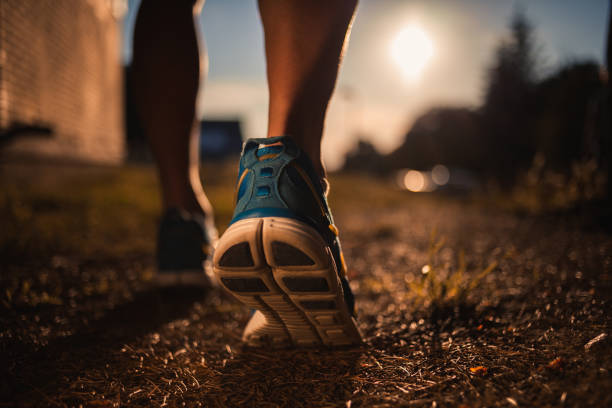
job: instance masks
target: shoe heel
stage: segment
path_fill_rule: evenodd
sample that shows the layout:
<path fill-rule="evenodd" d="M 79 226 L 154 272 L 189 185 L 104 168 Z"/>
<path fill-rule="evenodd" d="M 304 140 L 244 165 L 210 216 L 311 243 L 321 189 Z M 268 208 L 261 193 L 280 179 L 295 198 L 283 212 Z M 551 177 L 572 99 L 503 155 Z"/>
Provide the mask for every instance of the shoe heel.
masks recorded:
<path fill-rule="evenodd" d="M 289 298 L 292 304 L 301 311 L 311 325 L 317 332 L 322 344 L 330 346 L 348 345 L 361 343 L 361 335 L 352 316 L 348 310 L 334 260 L 331 251 L 317 231 L 303 222 L 286 218 L 265 218 L 262 232 L 262 241 L 266 261 L 272 270 L 275 281 L 280 288 Z"/>
<path fill-rule="evenodd" d="M 259 346 L 267 344 L 280 345 L 291 345 L 291 339 L 282 321 L 272 306 L 282 301 L 283 294 L 274 281 L 271 271 L 265 260 L 261 245 L 261 237 L 263 225 L 263 219 L 246 219 L 238 222 L 230 226 L 219 240 L 213 261 L 213 272 L 221 286 L 249 308 L 258 311 L 251 320 L 242 338 L 250 345 Z"/>
<path fill-rule="evenodd" d="M 361 343 L 361 336 L 347 307 L 331 252 L 316 230 L 299 221 L 286 218 L 267 217 L 242 220 L 230 226 L 220 239 L 213 262 L 214 272 L 222 286 L 247 306 L 260 312 L 253 317 L 245 329 L 243 340 L 252 345 L 262 345 L 266 343 L 302 345 L 322 345 L 335 346 Z"/>

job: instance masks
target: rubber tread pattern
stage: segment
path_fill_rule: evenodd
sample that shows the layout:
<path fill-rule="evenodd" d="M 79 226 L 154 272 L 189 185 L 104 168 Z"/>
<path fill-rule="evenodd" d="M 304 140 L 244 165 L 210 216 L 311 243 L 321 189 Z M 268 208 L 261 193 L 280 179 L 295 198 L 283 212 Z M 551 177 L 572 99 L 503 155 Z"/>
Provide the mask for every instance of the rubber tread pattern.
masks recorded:
<path fill-rule="evenodd" d="M 280 266 L 310 266 L 316 264 L 310 257 L 300 250 L 284 242 L 275 241 L 271 243 L 276 264 Z"/>
<path fill-rule="evenodd" d="M 225 267 L 249 267 L 254 266 L 254 264 L 249 245 L 246 241 L 235 245 L 234 245 L 225 252 L 219 261 L 219 265 Z"/>

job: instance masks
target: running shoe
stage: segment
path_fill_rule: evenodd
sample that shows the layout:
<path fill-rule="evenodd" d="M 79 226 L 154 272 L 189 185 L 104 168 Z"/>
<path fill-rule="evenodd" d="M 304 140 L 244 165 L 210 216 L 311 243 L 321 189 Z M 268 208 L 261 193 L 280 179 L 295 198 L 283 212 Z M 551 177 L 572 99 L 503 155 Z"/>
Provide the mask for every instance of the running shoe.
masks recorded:
<path fill-rule="evenodd" d="M 310 160 L 288 136 L 248 140 L 243 147 L 236 190 L 234 215 L 228 228 L 220 239 L 213 260 L 213 269 L 221 285 L 254 312 L 243 333 L 243 340 L 251 346 L 341 346 L 357 344 L 363 341 L 355 320 L 354 299 L 346 275 L 346 268 L 336 228 L 326 200 L 326 184 L 316 174 Z"/>
<path fill-rule="evenodd" d="M 154 283 L 159 286 L 197 286 L 210 287 L 216 280 L 212 275 L 212 269 L 211 264 L 213 249 L 217 239 L 217 231 L 212 222 L 206 222 L 204 217 L 189 213 L 181 209 L 171 208 L 166 211 L 160 220 L 157 243 L 157 272 L 154 277 Z"/>

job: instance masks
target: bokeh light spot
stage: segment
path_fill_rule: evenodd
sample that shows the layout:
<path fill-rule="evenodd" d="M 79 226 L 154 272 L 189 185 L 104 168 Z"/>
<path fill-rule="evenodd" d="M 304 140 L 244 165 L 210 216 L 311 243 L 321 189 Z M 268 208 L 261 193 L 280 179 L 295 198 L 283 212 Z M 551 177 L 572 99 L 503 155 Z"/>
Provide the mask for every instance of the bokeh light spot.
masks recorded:
<path fill-rule="evenodd" d="M 424 190 L 426 183 L 425 177 L 421 172 L 414 170 L 409 170 L 404 177 L 404 184 L 407 189 L 414 192 L 419 192 Z"/>
<path fill-rule="evenodd" d="M 432 179 L 437 185 L 442 186 L 448 183 L 450 177 L 450 173 L 447 167 L 440 164 L 433 167 L 431 174 Z"/>

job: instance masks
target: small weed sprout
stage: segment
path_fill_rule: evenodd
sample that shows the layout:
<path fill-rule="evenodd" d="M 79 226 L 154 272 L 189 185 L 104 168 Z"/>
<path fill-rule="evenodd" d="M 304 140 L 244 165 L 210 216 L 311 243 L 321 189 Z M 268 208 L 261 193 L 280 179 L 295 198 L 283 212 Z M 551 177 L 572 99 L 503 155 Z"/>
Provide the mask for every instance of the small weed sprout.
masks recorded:
<path fill-rule="evenodd" d="M 413 299 L 418 306 L 431 307 L 435 309 L 452 308 L 466 304 L 469 294 L 499 265 L 498 261 L 494 260 L 481 270 L 474 273 L 468 273 L 464 250 L 460 250 L 457 257 L 457 264 L 453 271 L 450 265 L 439 262 L 439 254 L 445 243 L 444 237 L 438 238 L 435 228 L 430 235 L 430 240 L 428 248 L 428 263 L 422 267 L 420 278 L 407 282 Z"/>

